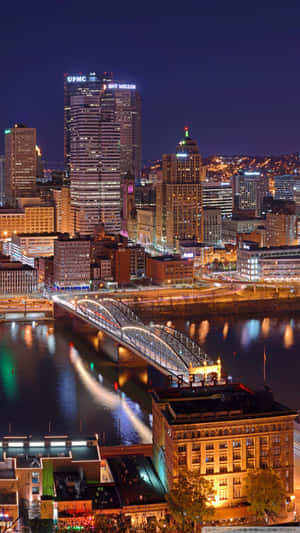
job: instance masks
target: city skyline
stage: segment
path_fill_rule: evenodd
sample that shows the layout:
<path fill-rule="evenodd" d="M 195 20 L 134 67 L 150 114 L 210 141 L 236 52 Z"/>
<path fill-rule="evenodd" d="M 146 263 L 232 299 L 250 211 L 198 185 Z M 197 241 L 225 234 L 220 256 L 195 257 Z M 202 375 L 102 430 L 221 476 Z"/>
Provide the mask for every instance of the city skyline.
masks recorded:
<path fill-rule="evenodd" d="M 170 16 L 167 2 L 157 10 L 155 4 L 145 18 L 137 8 L 137 2 L 132 2 L 128 9 L 119 4 L 118 9 L 107 6 L 94 6 L 92 18 L 88 11 L 79 14 L 68 1 L 62 6 L 45 7 L 43 15 L 33 2 L 25 8 L 20 5 L 18 19 L 12 16 L 11 5 L 4 6 L 4 18 L 7 22 L 1 36 L 3 46 L 7 52 L 2 71 L 3 79 L 8 80 L 2 87 L 3 103 L 1 117 L 2 130 L 22 121 L 40 132 L 41 150 L 49 161 L 63 161 L 63 73 L 69 72 L 113 70 L 115 79 L 134 81 L 142 96 L 144 121 L 143 128 L 143 161 L 155 159 L 171 151 L 183 126 L 188 125 L 204 157 L 211 153 L 281 153 L 298 152 L 298 124 L 300 117 L 298 98 L 300 79 L 297 70 L 297 18 L 300 13 L 300 6 L 283 9 L 275 2 L 271 10 L 255 1 L 250 14 L 233 0 L 224 6 L 217 1 L 210 6 L 193 5 L 189 12 L 181 12 L 174 3 Z M 21 50 L 14 36 L 25 26 L 26 32 Z"/>

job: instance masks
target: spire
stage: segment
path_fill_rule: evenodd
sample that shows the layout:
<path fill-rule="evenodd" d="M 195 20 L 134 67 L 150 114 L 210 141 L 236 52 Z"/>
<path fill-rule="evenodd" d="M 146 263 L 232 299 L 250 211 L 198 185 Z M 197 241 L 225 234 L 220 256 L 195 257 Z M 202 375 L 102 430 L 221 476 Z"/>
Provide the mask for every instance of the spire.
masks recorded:
<path fill-rule="evenodd" d="M 185 133 L 185 138 L 189 138 L 189 131 L 187 125 L 184 129 Z"/>

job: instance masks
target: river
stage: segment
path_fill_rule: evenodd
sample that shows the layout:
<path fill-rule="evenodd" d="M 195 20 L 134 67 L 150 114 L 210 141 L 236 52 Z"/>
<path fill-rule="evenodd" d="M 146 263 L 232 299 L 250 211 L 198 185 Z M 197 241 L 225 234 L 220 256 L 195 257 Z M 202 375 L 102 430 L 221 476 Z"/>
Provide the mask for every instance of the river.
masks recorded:
<path fill-rule="evenodd" d="M 133 376 L 128 372 L 121 370 L 103 354 L 98 336 L 93 332 L 85 338 L 65 329 L 63 322 L 58 323 L 0 324 L 0 434 L 31 434 L 36 437 L 52 432 L 77 435 L 98 433 L 104 444 L 147 442 L 151 441 L 151 401 L 146 384 L 146 372 L 142 368 Z M 300 318 L 276 318 L 231 320 L 217 319 L 195 322 L 179 319 L 173 320 L 173 325 L 181 329 L 198 341 L 211 358 L 221 357 L 224 369 L 233 379 L 254 388 L 263 387 L 264 349 L 266 354 L 266 381 L 273 391 L 276 399 L 293 408 L 300 408 L 299 378 L 300 372 Z M 162 381 L 156 370 L 149 369 L 150 378 L 154 385 Z"/>

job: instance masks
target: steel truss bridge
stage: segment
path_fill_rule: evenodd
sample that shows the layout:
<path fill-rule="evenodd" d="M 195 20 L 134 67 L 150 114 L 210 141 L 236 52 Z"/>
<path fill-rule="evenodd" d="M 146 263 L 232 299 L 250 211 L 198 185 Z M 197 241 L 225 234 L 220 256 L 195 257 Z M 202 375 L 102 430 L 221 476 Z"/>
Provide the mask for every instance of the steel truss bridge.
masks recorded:
<path fill-rule="evenodd" d="M 133 310 L 119 300 L 107 297 L 98 297 L 94 295 L 87 296 L 55 295 L 53 301 L 108 335 L 120 344 L 135 353 L 167 375 L 178 376 L 182 375 L 184 380 L 188 381 L 192 369 L 198 369 L 197 373 L 205 379 L 211 374 L 218 374 L 219 367 L 210 360 L 200 347 L 189 337 L 174 328 L 157 324 L 145 325 Z"/>

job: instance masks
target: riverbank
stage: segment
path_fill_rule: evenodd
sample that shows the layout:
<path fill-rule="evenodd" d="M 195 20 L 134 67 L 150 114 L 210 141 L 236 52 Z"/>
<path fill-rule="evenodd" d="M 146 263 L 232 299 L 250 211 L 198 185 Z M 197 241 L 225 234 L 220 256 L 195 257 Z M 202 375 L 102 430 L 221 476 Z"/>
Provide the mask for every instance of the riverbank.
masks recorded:
<path fill-rule="evenodd" d="M 212 317 L 221 316 L 243 317 L 252 316 L 263 317 L 270 314 L 280 316 L 284 316 L 287 314 L 296 314 L 300 312 L 300 297 L 273 299 L 257 299 L 239 300 L 233 296 L 232 301 L 214 301 L 204 302 L 184 300 L 180 302 L 169 299 L 152 307 L 140 305 L 136 303 L 130 306 L 142 319 L 153 320 L 159 315 L 167 317 L 190 318 Z"/>

